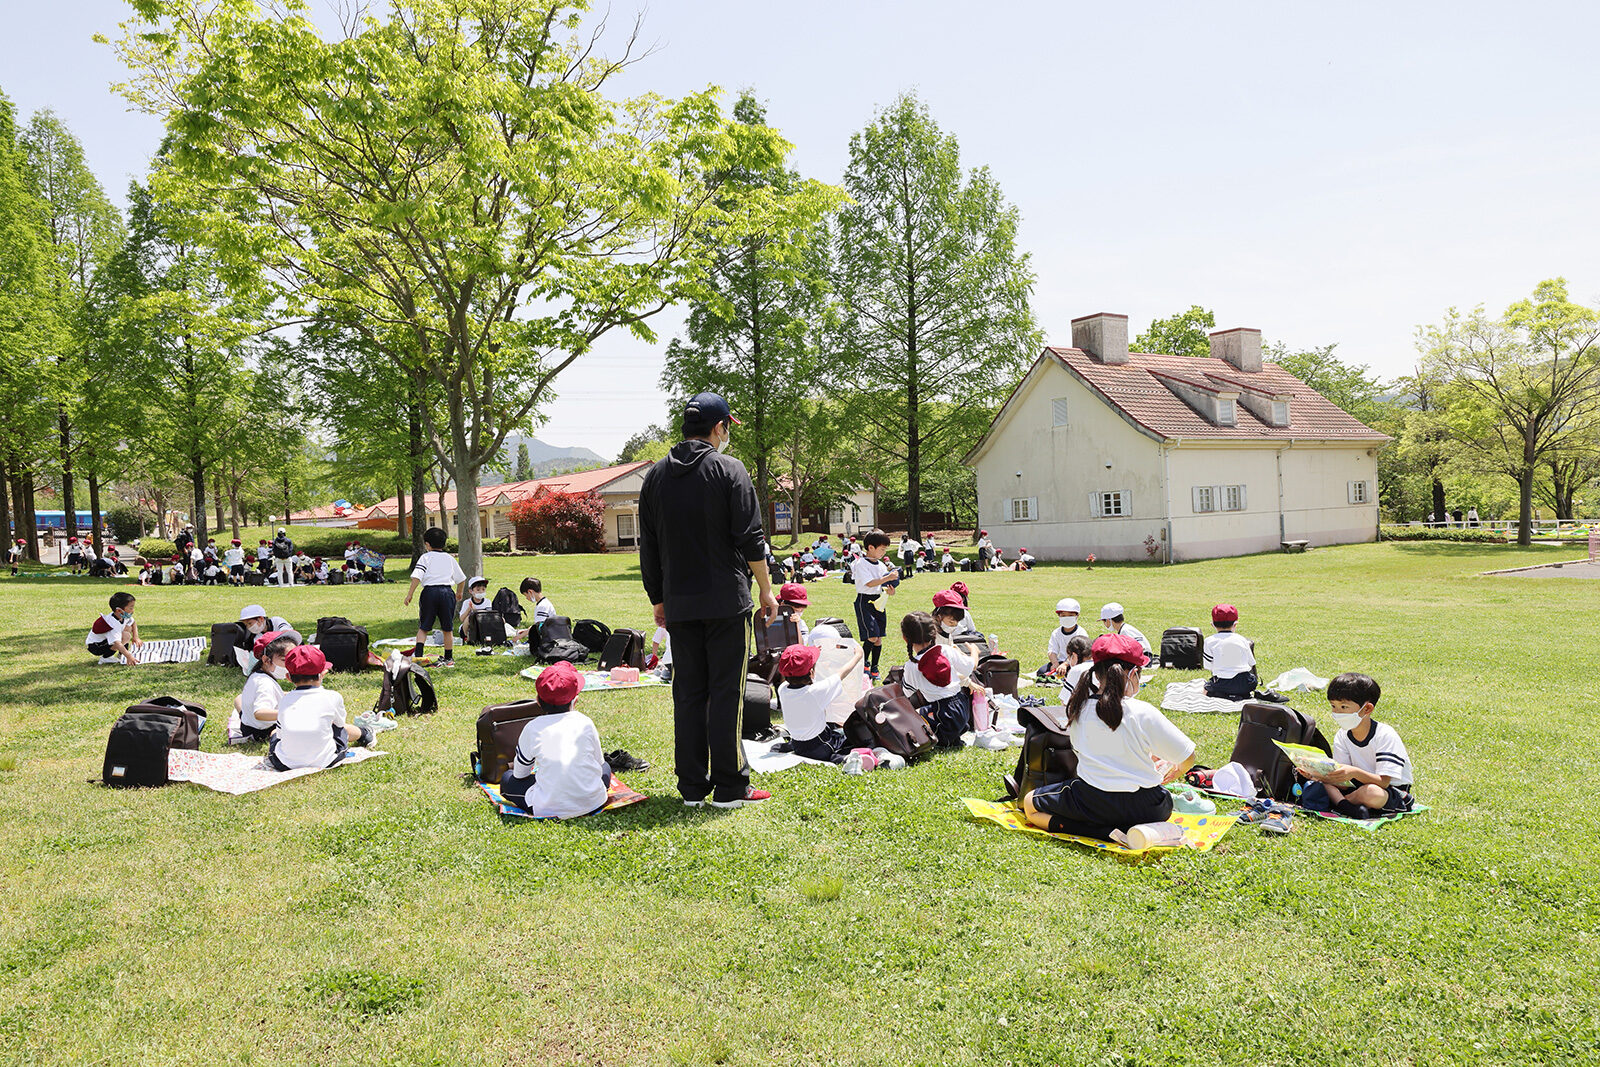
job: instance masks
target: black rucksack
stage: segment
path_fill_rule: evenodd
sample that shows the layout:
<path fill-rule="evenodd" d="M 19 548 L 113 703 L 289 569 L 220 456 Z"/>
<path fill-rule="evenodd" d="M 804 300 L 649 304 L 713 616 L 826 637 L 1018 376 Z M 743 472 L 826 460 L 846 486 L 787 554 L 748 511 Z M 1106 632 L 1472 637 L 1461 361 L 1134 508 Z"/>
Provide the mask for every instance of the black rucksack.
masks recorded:
<path fill-rule="evenodd" d="M 488 646 L 500 646 L 507 643 L 506 624 L 502 614 L 492 609 L 468 612 L 464 626 L 464 639 L 469 644 Z"/>
<path fill-rule="evenodd" d="M 278 559 L 289 559 L 293 554 L 293 543 L 285 536 L 278 536 L 272 543 L 272 552 L 274 557 Z"/>
<path fill-rule="evenodd" d="M 102 769 L 102 783 L 109 787 L 120 788 L 165 786 L 168 782 L 168 755 L 173 748 L 198 750 L 199 735 L 206 714 L 203 708 L 172 697 L 156 696 L 129 707 L 114 724 L 110 732 Z"/>
<path fill-rule="evenodd" d="M 844 619 L 836 617 L 823 617 L 817 619 L 812 628 L 825 625 L 830 626 L 838 632 L 841 638 L 853 639 L 853 632 Z"/>
<path fill-rule="evenodd" d="M 383 682 L 374 710 L 398 715 L 413 714 L 429 714 L 439 710 L 435 689 L 426 669 L 395 654 L 386 662 Z"/>
<path fill-rule="evenodd" d="M 1020 801 L 1028 793 L 1043 786 L 1067 780 L 1076 776 L 1078 759 L 1067 733 L 1066 708 L 1058 703 L 1019 708 L 1017 717 L 1025 729 L 1024 741 L 1014 774 L 1004 780 L 1008 795 Z"/>
<path fill-rule="evenodd" d="M 745 684 L 741 722 L 741 737 L 748 740 L 766 740 L 773 734 L 774 695 L 773 686 L 768 678 L 755 674 L 749 674 Z"/>
<path fill-rule="evenodd" d="M 645 640 L 645 635 L 640 631 L 627 628 L 619 628 L 611 633 L 600 656 L 598 669 L 604 671 L 620 666 L 643 668 Z"/>
<path fill-rule="evenodd" d="M 1277 741 L 1315 747 L 1331 755 L 1331 748 L 1310 716 L 1284 705 L 1252 701 L 1243 704 L 1240 710 L 1240 723 L 1230 761 L 1243 765 L 1261 791 L 1277 800 L 1290 800 L 1295 777 L 1293 765 L 1286 754 L 1272 742 Z"/>
<path fill-rule="evenodd" d="M 544 663 L 567 661 L 575 665 L 585 663 L 589 657 L 589 650 L 573 638 L 570 618 L 561 616 L 550 616 L 539 626 L 535 640 L 531 640 L 537 659 Z"/>
<path fill-rule="evenodd" d="M 506 622 L 514 628 L 520 627 L 523 613 L 517 593 L 506 587 L 501 587 L 494 596 L 491 602 L 491 607 L 500 613 Z"/>
<path fill-rule="evenodd" d="M 206 663 L 212 666 L 239 666 L 234 653 L 235 648 L 241 646 L 249 648 L 250 637 L 247 630 L 240 624 L 235 622 L 213 624 L 211 629 L 210 646 Z"/>
<path fill-rule="evenodd" d="M 592 653 L 599 653 L 604 650 L 613 633 L 610 627 L 594 619 L 579 619 L 574 622 L 572 628 L 573 638 L 583 645 Z"/>
<path fill-rule="evenodd" d="M 1167 628 L 1162 634 L 1159 652 L 1159 667 L 1180 670 L 1199 670 L 1203 668 L 1203 638 L 1198 628 Z"/>
<path fill-rule="evenodd" d="M 318 619 L 314 642 L 322 652 L 332 670 L 347 672 L 361 672 L 369 667 L 369 637 L 365 627 L 353 625 L 346 617 L 324 617 Z"/>

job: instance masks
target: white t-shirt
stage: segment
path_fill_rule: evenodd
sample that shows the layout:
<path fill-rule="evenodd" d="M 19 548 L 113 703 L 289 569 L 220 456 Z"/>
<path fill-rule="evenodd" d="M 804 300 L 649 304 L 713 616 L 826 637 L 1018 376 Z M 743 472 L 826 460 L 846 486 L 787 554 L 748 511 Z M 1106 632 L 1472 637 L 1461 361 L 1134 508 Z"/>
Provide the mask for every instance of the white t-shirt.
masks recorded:
<path fill-rule="evenodd" d="M 1108 792 L 1128 792 L 1161 784 L 1162 775 L 1154 763 L 1154 757 L 1179 764 L 1195 752 L 1195 745 L 1153 705 L 1136 698 L 1123 698 L 1123 719 L 1115 731 L 1102 721 L 1095 709 L 1098 697 L 1090 697 L 1067 732 L 1079 757 L 1078 775 L 1094 787 Z"/>
<path fill-rule="evenodd" d="M 248 677 L 240 697 L 240 712 L 242 724 L 257 729 L 268 729 L 276 724 L 272 721 L 264 721 L 257 718 L 256 713 L 263 710 L 276 710 L 285 694 L 277 679 L 263 671 L 253 671 Z"/>
<path fill-rule="evenodd" d="M 575 711 L 540 716 L 528 722 L 518 740 L 512 775 L 517 778 L 536 777 L 528 791 L 524 807 L 532 814 L 540 817 L 571 818 L 591 813 L 605 803 L 608 790 L 603 778 L 604 758 L 596 726 L 586 715 Z"/>
<path fill-rule="evenodd" d="M 467 617 L 471 612 L 492 609 L 492 602 L 486 593 L 482 601 L 475 601 L 470 594 L 462 602 L 458 612 L 460 620 L 464 624 Z"/>
<path fill-rule="evenodd" d="M 13 544 L 8 548 L 8 556 L 12 562 L 20 561 L 24 553 L 24 547 Z"/>
<path fill-rule="evenodd" d="M 1092 660 L 1086 660 L 1069 668 L 1064 678 L 1063 685 L 1059 695 L 1060 702 L 1065 706 L 1078 684 L 1092 669 L 1093 665 Z"/>
<path fill-rule="evenodd" d="M 558 613 L 553 604 L 548 598 L 541 595 L 539 600 L 535 604 L 533 614 L 533 620 L 536 625 L 541 624 L 551 618 L 556 617 Z"/>
<path fill-rule="evenodd" d="M 1231 631 L 1221 631 L 1204 638 L 1204 665 L 1219 679 L 1229 679 L 1252 670 L 1257 664 L 1249 640 L 1242 635 Z"/>
<path fill-rule="evenodd" d="M 1067 654 L 1067 646 L 1072 637 L 1081 635 L 1087 637 L 1089 636 L 1086 630 L 1081 625 L 1075 625 L 1071 632 L 1064 632 L 1059 625 L 1052 631 L 1048 643 L 1047 653 L 1057 658 L 1058 662 L 1066 660 Z"/>
<path fill-rule="evenodd" d="M 346 729 L 345 705 L 342 695 L 335 691 L 319 687 L 298 688 L 282 695 L 279 702 L 278 733 L 274 752 L 278 760 L 290 769 L 328 766 L 338 751 L 333 731 Z"/>
<path fill-rule="evenodd" d="M 1365 742 L 1357 742 L 1351 738 L 1349 730 L 1339 730 L 1332 745 L 1332 757 L 1339 762 L 1381 776 L 1388 776 L 1392 785 L 1408 787 L 1413 784 L 1413 772 L 1407 750 L 1394 728 L 1385 723 L 1374 722 Z"/>
<path fill-rule="evenodd" d="M 430 550 L 422 554 L 412 572 L 411 577 L 419 580 L 422 586 L 454 586 L 465 582 L 467 577 L 460 568 L 455 558 L 444 552 Z"/>
<path fill-rule="evenodd" d="M 654 633 L 652 643 L 661 647 L 659 662 L 661 666 L 669 666 L 672 662 L 670 636 L 665 627 L 658 627 Z"/>
<path fill-rule="evenodd" d="M 1124 622 L 1120 631 L 1122 635 L 1132 638 L 1139 642 L 1146 654 L 1152 654 L 1152 647 L 1146 636 L 1131 624 Z"/>
<path fill-rule="evenodd" d="M 224 553 L 224 561 L 229 567 L 238 566 L 242 566 L 244 562 L 244 555 L 242 547 L 234 546 L 227 549 Z"/>
<path fill-rule="evenodd" d="M 842 694 L 842 682 L 836 675 L 799 688 L 792 687 L 786 682 L 778 686 L 776 690 L 785 726 L 793 740 L 805 741 L 819 736 L 828 724 L 826 709 Z"/>
<path fill-rule="evenodd" d="M 889 574 L 892 568 L 885 560 L 872 560 L 860 555 L 851 562 L 851 573 L 857 594 L 877 598 L 883 593 L 883 586 L 870 586 L 870 583 L 878 580 Z"/>
<path fill-rule="evenodd" d="M 256 549 L 256 556 L 257 562 L 267 560 L 271 558 L 271 550 L 269 545 L 258 545 Z"/>
<path fill-rule="evenodd" d="M 116 619 L 113 613 L 109 612 L 101 615 L 91 627 L 85 641 L 86 647 L 103 641 L 113 646 L 122 639 L 127 623 Z"/>

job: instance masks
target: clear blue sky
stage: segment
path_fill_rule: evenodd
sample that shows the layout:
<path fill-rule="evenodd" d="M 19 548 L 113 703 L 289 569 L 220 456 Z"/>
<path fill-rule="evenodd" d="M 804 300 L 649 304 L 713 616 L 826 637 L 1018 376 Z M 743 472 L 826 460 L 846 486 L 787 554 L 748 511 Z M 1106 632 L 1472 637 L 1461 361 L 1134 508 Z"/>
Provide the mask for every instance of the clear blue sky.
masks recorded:
<path fill-rule="evenodd" d="M 1600 71 L 1592 47 L 1600 35 L 1600 7 L 1582 3 L 1137 4 L 814 1 L 802 4 L 669 0 L 645 11 L 645 36 L 658 50 L 630 73 L 626 88 L 674 95 L 709 84 L 754 88 L 791 142 L 799 170 L 827 181 L 839 179 L 851 134 L 900 91 L 914 88 L 961 143 L 965 163 L 989 166 L 1023 217 L 1020 239 L 1037 270 L 1036 310 L 1049 342 L 1070 343 L 1070 318 L 1100 310 L 1128 313 L 1133 329 L 1196 302 L 1215 309 L 1221 326 L 1251 325 L 1295 347 L 1337 343 L 1342 357 L 1394 375 L 1410 368 L 1414 327 L 1437 319 L 1449 305 L 1503 307 L 1547 276 L 1566 275 L 1578 300 L 1600 301 Z M 90 42 L 92 32 L 111 33 L 126 7 L 113 0 L 14 5 L 0 49 L 0 85 L 26 114 L 51 106 L 83 140 L 91 163 L 113 194 L 142 172 L 161 131 L 108 89 L 120 72 L 108 48 Z M 567 374 L 540 438 L 612 454 L 633 429 L 664 416 L 655 378 L 675 319 L 660 316 L 661 345 L 612 338 Z M 624 24 L 637 8 L 615 0 L 612 24 Z"/>

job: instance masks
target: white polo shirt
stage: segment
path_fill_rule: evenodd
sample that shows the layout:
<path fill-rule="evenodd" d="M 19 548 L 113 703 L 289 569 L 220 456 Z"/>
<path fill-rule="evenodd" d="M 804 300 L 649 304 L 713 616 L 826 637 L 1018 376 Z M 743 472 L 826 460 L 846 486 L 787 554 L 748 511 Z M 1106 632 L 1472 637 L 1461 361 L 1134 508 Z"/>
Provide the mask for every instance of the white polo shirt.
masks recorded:
<path fill-rule="evenodd" d="M 1162 775 L 1153 761 L 1156 757 L 1176 765 L 1195 752 L 1195 744 L 1152 705 L 1136 698 L 1124 698 L 1122 702 L 1123 719 L 1115 731 L 1106 725 L 1095 710 L 1098 697 L 1093 695 L 1085 702 L 1076 719 L 1068 728 L 1068 734 L 1079 757 L 1078 776 L 1093 786 L 1107 792 L 1126 792 L 1161 785 Z"/>
<path fill-rule="evenodd" d="M 1332 745 L 1332 757 L 1339 762 L 1381 776 L 1388 777 L 1393 785 L 1410 787 L 1413 783 L 1413 771 L 1407 750 L 1394 728 L 1385 723 L 1374 722 L 1365 742 L 1356 742 L 1347 730 L 1339 730 Z"/>
<path fill-rule="evenodd" d="M 1093 639 L 1079 623 L 1069 631 L 1064 631 L 1059 625 L 1051 632 L 1047 649 L 1048 654 L 1056 657 L 1058 661 L 1065 661 L 1067 654 L 1067 645 L 1073 637 L 1081 635 Z"/>
<path fill-rule="evenodd" d="M 1220 631 L 1205 638 L 1203 656 L 1205 666 L 1218 679 L 1230 679 L 1255 669 L 1256 661 L 1249 640 L 1242 635 L 1231 631 Z"/>
<path fill-rule="evenodd" d="M 454 586 L 465 582 L 468 578 L 462 571 L 454 557 L 445 552 L 429 550 L 421 555 L 410 577 L 417 579 L 423 587 L 436 586 Z"/>
<path fill-rule="evenodd" d="M 888 575 L 893 568 L 886 560 L 872 560 L 863 555 L 855 558 L 851 563 L 851 573 L 857 594 L 877 598 L 883 594 L 883 587 L 869 584 Z"/>
<path fill-rule="evenodd" d="M 347 725 L 343 697 L 339 692 L 319 687 L 292 690 L 282 695 L 279 704 L 277 740 L 273 751 L 279 761 L 290 769 L 328 766 L 338 751 L 333 731 L 345 729 Z"/>
<path fill-rule="evenodd" d="M 100 616 L 92 626 L 85 640 L 86 647 L 103 641 L 112 646 L 121 641 L 128 623 L 117 620 L 114 614 L 108 612 Z"/>
<path fill-rule="evenodd" d="M 809 741 L 821 734 L 828 724 L 826 710 L 842 694 L 842 681 L 836 676 L 832 676 L 795 689 L 785 681 L 777 687 L 776 691 L 785 727 L 794 741 Z"/>

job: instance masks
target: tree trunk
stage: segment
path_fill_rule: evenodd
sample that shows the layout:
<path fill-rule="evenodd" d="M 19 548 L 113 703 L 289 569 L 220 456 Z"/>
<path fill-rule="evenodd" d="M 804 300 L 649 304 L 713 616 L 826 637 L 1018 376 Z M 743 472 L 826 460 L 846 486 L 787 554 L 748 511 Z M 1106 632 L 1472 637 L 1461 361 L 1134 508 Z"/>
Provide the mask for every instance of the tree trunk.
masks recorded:
<path fill-rule="evenodd" d="M 1519 528 L 1517 542 L 1518 546 L 1527 546 L 1531 545 L 1534 471 L 1531 465 L 1524 467 L 1519 478 Z"/>
<path fill-rule="evenodd" d="M 1441 481 L 1436 478 L 1432 480 L 1433 515 L 1436 521 L 1440 522 L 1444 521 L 1446 504 L 1445 499 L 1445 490 Z"/>
<path fill-rule="evenodd" d="M 196 543 L 203 547 L 208 536 L 207 530 L 206 488 L 202 456 L 196 455 L 190 456 L 193 499 L 193 521 L 195 525 Z M 183 565 L 189 565 L 187 559 Z"/>
<path fill-rule="evenodd" d="M 152 489 L 152 495 L 156 508 L 156 534 L 159 539 L 172 539 L 168 529 L 166 516 L 167 512 L 164 492 L 159 489 Z"/>
<path fill-rule="evenodd" d="M 911 357 L 907 393 L 908 415 L 907 457 L 908 469 L 908 527 L 912 539 L 921 540 L 920 513 L 921 485 L 920 457 L 921 453 L 920 427 L 918 406 L 919 400 L 919 383 L 917 379 L 915 356 L 914 352 Z"/>
<path fill-rule="evenodd" d="M 97 557 L 103 555 L 104 549 L 102 531 L 102 524 L 100 520 L 100 487 L 97 475 L 92 471 L 87 474 L 91 533 L 91 543 Z"/>
<path fill-rule="evenodd" d="M 9 502 L 11 497 L 9 468 L 5 458 L 0 457 L 0 532 L 4 532 L 6 539 L 6 548 L 8 552 L 17 535 L 13 530 L 12 519 L 12 513 Z"/>
<path fill-rule="evenodd" d="M 223 481 L 220 473 L 215 473 L 213 477 L 213 491 L 216 523 L 214 529 L 219 535 L 226 524 L 224 510 L 225 502 L 223 488 Z"/>
<path fill-rule="evenodd" d="M 34 505 L 34 477 L 31 469 L 24 469 L 21 475 L 20 486 L 20 502 L 17 506 L 17 512 L 23 519 L 24 529 L 22 535 L 26 540 L 27 555 L 36 562 L 41 562 L 36 511 Z"/>
<path fill-rule="evenodd" d="M 427 523 L 425 469 L 423 461 L 423 433 L 420 385 L 414 385 L 416 396 L 408 412 L 409 447 L 411 476 L 411 515 L 410 534 L 413 566 L 423 551 L 423 536 Z"/>
<path fill-rule="evenodd" d="M 290 481 L 289 476 L 286 471 L 282 477 L 282 484 L 284 505 L 282 526 L 288 527 L 290 520 Z"/>
<path fill-rule="evenodd" d="M 463 429 L 453 426 L 452 468 L 451 474 L 457 496 L 458 558 L 461 569 L 468 575 L 480 574 L 482 570 L 482 536 L 476 504 L 476 490 L 478 486 L 479 470 L 470 464 L 470 456 Z"/>
<path fill-rule="evenodd" d="M 236 539 L 240 538 L 241 514 L 239 504 L 239 486 L 235 483 L 228 490 L 232 537 Z"/>
<path fill-rule="evenodd" d="M 64 407 L 58 407 L 59 442 L 61 462 L 61 496 L 64 513 L 64 533 L 69 536 L 78 534 L 75 503 L 75 493 L 71 446 L 70 422 Z"/>
<path fill-rule="evenodd" d="M 396 529 L 397 537 L 405 538 L 407 513 L 407 490 L 403 482 L 397 482 L 397 501 L 396 518 L 397 524 Z"/>

